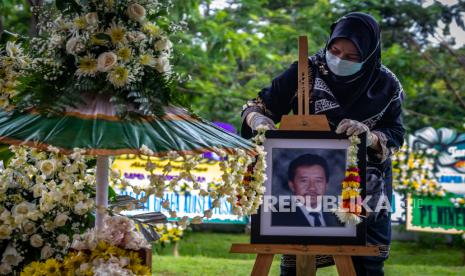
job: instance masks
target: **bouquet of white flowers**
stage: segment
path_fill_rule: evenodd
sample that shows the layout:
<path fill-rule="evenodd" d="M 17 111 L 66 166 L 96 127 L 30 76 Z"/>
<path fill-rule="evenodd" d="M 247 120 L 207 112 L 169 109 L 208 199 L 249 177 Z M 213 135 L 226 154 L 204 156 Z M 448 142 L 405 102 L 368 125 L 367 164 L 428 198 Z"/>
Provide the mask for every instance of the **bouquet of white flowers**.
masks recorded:
<path fill-rule="evenodd" d="M 62 261 L 55 259 L 50 259 L 44 262 L 34 262 L 24 268 L 21 275 L 50 275 L 51 270 L 56 275 L 151 275 L 150 264 L 146 263 L 142 255 L 151 254 L 150 246 L 140 233 L 135 230 L 135 225 L 133 221 L 125 217 L 119 216 L 109 216 L 105 218 L 103 229 L 98 231 L 94 228 L 90 229 L 80 236 L 77 235 L 71 246 L 73 251 L 66 255 Z"/>
<path fill-rule="evenodd" d="M 178 77 L 171 70 L 170 59 L 172 51 L 172 42 L 168 39 L 169 34 L 182 28 L 166 19 L 167 6 L 156 0 L 62 0 L 56 2 L 56 10 L 49 5 L 40 10 L 39 36 L 27 42 L 27 51 L 22 49 L 19 44 L 9 43 L 4 51 L 0 51 L 0 108 L 35 108 L 40 111 L 63 111 L 66 106 L 72 106 L 82 100 L 83 94 L 93 94 L 97 93 L 106 95 L 116 107 L 120 116 L 126 115 L 133 110 L 138 110 L 145 114 L 162 114 L 164 105 L 180 102 L 173 89 L 173 85 Z"/>
<path fill-rule="evenodd" d="M 20 271 L 24 265 L 36 260 L 55 257 L 60 258 L 67 253 L 73 236 L 82 232 L 93 224 L 93 217 L 91 213 L 95 207 L 93 198 L 95 194 L 95 178 L 86 165 L 86 158 L 79 149 L 69 156 L 59 153 L 57 149 L 50 147 L 48 152 L 28 148 L 11 146 L 14 155 L 0 175 L 0 249 L 2 253 L 0 265 L 0 274 L 9 274 L 14 271 Z"/>

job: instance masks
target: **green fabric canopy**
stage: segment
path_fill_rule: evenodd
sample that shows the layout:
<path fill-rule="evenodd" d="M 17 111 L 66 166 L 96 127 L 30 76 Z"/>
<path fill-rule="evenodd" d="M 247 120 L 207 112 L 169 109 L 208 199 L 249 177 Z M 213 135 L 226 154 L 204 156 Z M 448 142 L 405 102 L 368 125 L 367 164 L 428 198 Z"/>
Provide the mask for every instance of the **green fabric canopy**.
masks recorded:
<path fill-rule="evenodd" d="M 185 109 L 171 107 L 166 109 L 166 114 L 162 118 L 148 117 L 142 117 L 137 120 L 122 120 L 114 116 L 109 116 L 104 114 L 90 115 L 77 112 L 66 112 L 62 115 L 48 116 L 33 112 L 14 113 L 0 110 L 0 142 L 45 148 L 51 145 L 68 152 L 75 148 L 86 149 L 88 154 L 97 155 L 115 155 L 127 153 L 139 153 L 139 149 L 144 145 L 153 151 L 156 155 L 162 155 L 169 151 L 186 152 L 202 152 L 211 151 L 213 147 L 228 149 L 244 149 L 249 151 L 253 150 L 253 145 L 248 141 L 197 117 L 190 115 Z"/>

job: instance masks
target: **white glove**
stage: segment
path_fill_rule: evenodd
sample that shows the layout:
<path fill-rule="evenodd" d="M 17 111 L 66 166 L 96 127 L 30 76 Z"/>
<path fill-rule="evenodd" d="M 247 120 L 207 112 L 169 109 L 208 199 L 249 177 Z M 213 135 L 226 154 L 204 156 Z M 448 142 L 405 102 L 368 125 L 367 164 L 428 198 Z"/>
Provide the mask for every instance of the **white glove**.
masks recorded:
<path fill-rule="evenodd" d="M 247 124 L 251 127 L 251 129 L 255 131 L 261 125 L 265 126 L 266 127 L 271 130 L 276 129 L 275 125 L 272 119 L 260 113 L 256 112 L 251 112 L 251 113 L 247 115 L 246 120 Z"/>
<path fill-rule="evenodd" d="M 367 139 L 366 146 L 368 147 L 372 145 L 376 145 L 378 142 L 378 137 L 369 130 L 368 126 L 363 123 L 359 122 L 355 120 L 347 119 L 343 119 L 339 124 L 337 128 L 336 129 L 336 133 L 339 134 L 345 133 L 348 136 L 355 135 L 359 135 L 363 133 L 366 133 Z"/>

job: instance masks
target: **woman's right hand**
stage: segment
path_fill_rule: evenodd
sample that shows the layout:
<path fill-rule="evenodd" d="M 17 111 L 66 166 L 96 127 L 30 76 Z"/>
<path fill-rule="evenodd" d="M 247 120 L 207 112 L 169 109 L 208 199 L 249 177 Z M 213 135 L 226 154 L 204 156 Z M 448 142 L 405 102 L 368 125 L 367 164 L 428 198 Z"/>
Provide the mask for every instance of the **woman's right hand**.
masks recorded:
<path fill-rule="evenodd" d="M 276 129 L 275 125 L 272 119 L 260 113 L 256 112 L 251 112 L 251 113 L 247 115 L 246 120 L 247 124 L 250 126 L 253 131 L 256 131 L 258 127 L 262 125 L 267 128 L 271 130 Z"/>

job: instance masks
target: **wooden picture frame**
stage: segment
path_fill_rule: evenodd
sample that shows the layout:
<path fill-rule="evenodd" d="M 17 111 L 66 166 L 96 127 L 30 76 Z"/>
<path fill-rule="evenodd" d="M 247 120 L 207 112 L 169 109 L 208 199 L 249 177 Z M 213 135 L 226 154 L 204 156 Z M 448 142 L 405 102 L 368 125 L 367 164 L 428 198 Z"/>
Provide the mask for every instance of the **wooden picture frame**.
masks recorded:
<path fill-rule="evenodd" d="M 340 135 L 330 132 L 318 132 L 278 130 L 266 131 L 264 147 L 267 154 L 267 179 L 265 183 L 266 190 L 263 204 L 261 205 L 257 214 L 252 215 L 251 228 L 251 243 L 282 244 L 366 245 L 366 234 L 365 209 L 362 213 L 362 222 L 355 226 L 343 225 L 338 221 L 334 221 L 335 215 L 324 206 L 326 199 L 338 198 L 341 193 L 341 183 L 344 178 L 347 158 L 347 149 L 350 144 L 347 135 Z M 360 170 L 361 184 L 361 196 L 365 199 L 366 175 L 366 134 L 359 135 L 361 141 L 358 152 L 358 166 Z M 296 206 L 292 210 L 292 199 L 301 196 L 308 198 L 304 201 L 307 208 L 300 206 Z M 291 204 L 289 209 L 278 208 L 283 197 L 285 202 L 289 195 Z M 314 212 L 307 213 L 308 207 L 315 208 L 323 207 L 317 218 L 312 217 L 316 214 Z M 313 205 L 317 197 L 322 197 L 321 204 Z M 311 180 L 312 176 L 317 178 Z"/>

